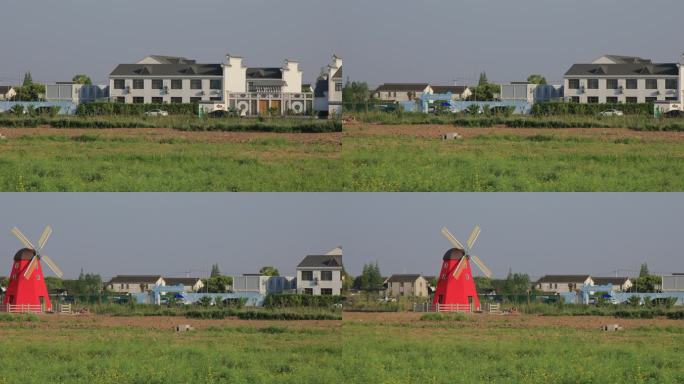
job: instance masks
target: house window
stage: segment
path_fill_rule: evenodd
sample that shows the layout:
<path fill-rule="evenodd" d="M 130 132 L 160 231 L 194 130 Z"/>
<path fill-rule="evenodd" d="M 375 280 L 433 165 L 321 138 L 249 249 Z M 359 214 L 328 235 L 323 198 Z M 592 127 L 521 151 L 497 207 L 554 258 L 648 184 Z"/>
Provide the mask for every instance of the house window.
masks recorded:
<path fill-rule="evenodd" d="M 657 79 L 646 79 L 645 81 L 646 89 L 657 89 Z"/>
<path fill-rule="evenodd" d="M 618 103 L 618 97 L 606 97 L 606 103 Z"/>
<path fill-rule="evenodd" d="M 162 104 L 163 102 L 163 98 L 161 97 L 152 97 L 152 99 L 151 97 L 152 103 L 157 104 Z"/>
<path fill-rule="evenodd" d="M 171 97 L 171 103 L 182 103 L 182 97 Z"/>
<path fill-rule="evenodd" d="M 599 102 L 599 98 L 595 96 L 591 96 L 587 98 L 587 102 L 590 103 L 597 103 Z"/>
<path fill-rule="evenodd" d="M 321 280 L 324 281 L 332 281 L 332 277 L 333 275 L 332 271 L 321 271 Z"/>
<path fill-rule="evenodd" d="M 171 89 L 182 89 L 182 80 L 180 79 L 172 79 L 171 82 Z"/>
<path fill-rule="evenodd" d="M 666 79 L 665 82 L 665 88 L 669 90 L 673 89 L 677 89 L 677 79 Z"/>
<path fill-rule="evenodd" d="M 125 80 L 123 79 L 114 79 L 114 89 L 119 89 L 121 90 L 125 88 Z"/>
<path fill-rule="evenodd" d="M 141 104 L 144 103 L 144 97 L 133 97 L 133 103 L 137 104 Z"/>
<path fill-rule="evenodd" d="M 200 79 L 191 79 L 190 82 L 191 89 L 202 89 L 202 80 Z"/>
<path fill-rule="evenodd" d="M 626 97 L 626 103 L 635 104 L 638 102 L 637 97 Z"/>
<path fill-rule="evenodd" d="M 637 79 L 627 79 L 625 80 L 626 84 L 626 89 L 637 89 Z"/>
<path fill-rule="evenodd" d="M 161 79 L 153 79 L 151 82 L 152 89 L 154 89 L 158 90 L 163 89 L 163 80 Z"/>
<path fill-rule="evenodd" d="M 579 79 L 569 79 L 568 82 L 568 88 L 571 89 L 579 89 L 580 83 Z"/>
<path fill-rule="evenodd" d="M 674 97 L 666 97 L 665 100 L 668 101 L 676 101 L 679 99 L 676 96 Z"/>
<path fill-rule="evenodd" d="M 574 103 L 578 103 L 580 102 L 580 98 L 577 96 L 574 96 L 570 97 L 570 102 Z"/>
<path fill-rule="evenodd" d="M 308 295 L 313 295 L 313 289 L 311 288 L 306 288 L 304 289 L 303 290 L 303 294 Z"/>
<path fill-rule="evenodd" d="M 342 83 L 340 82 L 336 82 L 335 85 L 335 91 L 340 92 L 338 91 L 342 91 Z"/>
<path fill-rule="evenodd" d="M 201 101 L 201 97 L 190 97 L 190 101 L 191 103 L 195 103 Z"/>
<path fill-rule="evenodd" d="M 217 97 L 210 97 L 210 100 L 213 101 L 221 101 L 222 99 L 223 98 L 219 96 Z"/>
<path fill-rule="evenodd" d="M 606 88 L 609 89 L 618 89 L 618 80 L 616 79 L 606 79 Z"/>
<path fill-rule="evenodd" d="M 144 89 L 144 80 L 142 79 L 134 79 L 133 82 L 133 89 Z"/>
<path fill-rule="evenodd" d="M 125 103 L 125 97 L 117 97 L 116 100 L 117 103 Z"/>
<path fill-rule="evenodd" d="M 303 271 L 301 272 L 302 280 L 305 281 L 312 281 L 313 279 L 313 271 Z"/>
<path fill-rule="evenodd" d="M 214 79 L 210 80 L 210 89 L 216 90 L 220 90 L 221 88 L 221 80 L 219 79 Z"/>
<path fill-rule="evenodd" d="M 321 295 L 332 295 L 332 288 L 322 288 L 321 291 Z"/>
<path fill-rule="evenodd" d="M 587 82 L 587 88 L 590 89 L 598 89 L 599 87 L 599 80 L 597 79 L 588 79 Z"/>
<path fill-rule="evenodd" d="M 657 99 L 657 97 L 646 97 L 645 100 L 646 103 L 652 103 L 656 101 Z"/>

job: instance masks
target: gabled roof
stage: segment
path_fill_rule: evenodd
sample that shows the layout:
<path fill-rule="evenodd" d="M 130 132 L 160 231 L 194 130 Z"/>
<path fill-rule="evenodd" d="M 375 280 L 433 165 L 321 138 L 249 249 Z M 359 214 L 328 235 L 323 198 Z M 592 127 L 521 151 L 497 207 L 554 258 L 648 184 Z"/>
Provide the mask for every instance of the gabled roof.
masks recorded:
<path fill-rule="evenodd" d="M 388 283 L 395 282 L 403 283 L 406 282 L 414 282 L 419 278 L 422 276 L 419 274 L 394 274 L 388 278 L 387 281 Z"/>
<path fill-rule="evenodd" d="M 333 75 L 332 77 L 333 79 L 337 79 L 342 78 L 343 75 L 342 68 L 341 66 Z"/>
<path fill-rule="evenodd" d="M 640 57 L 619 55 L 614 55 L 608 54 L 610 55 L 605 55 L 598 58 L 593 61 L 593 63 L 597 63 L 603 61 L 610 61 L 615 64 L 646 64 L 651 63 L 651 59 L 645 59 Z"/>
<path fill-rule="evenodd" d="M 202 280 L 198 277 L 165 277 L 164 280 L 166 283 L 166 285 L 172 285 L 170 286 L 182 284 L 183 285 L 192 285 L 196 284 L 199 280 Z"/>
<path fill-rule="evenodd" d="M 557 283 L 582 283 L 586 281 L 591 275 L 545 275 L 536 282 L 539 283 L 546 283 L 550 282 Z"/>
<path fill-rule="evenodd" d="M 428 87 L 429 83 L 385 83 L 376 88 L 375 92 L 384 91 L 398 91 L 402 92 L 409 91 L 414 91 L 421 92 Z"/>
<path fill-rule="evenodd" d="M 432 85 L 431 87 L 434 93 L 439 94 L 444 94 L 450 92 L 453 94 L 457 94 L 459 95 L 463 93 L 469 87 L 465 86 L 460 86 L 438 85 Z"/>
<path fill-rule="evenodd" d="M 246 69 L 246 75 L 247 79 L 282 79 L 282 69 L 277 67 L 254 67 Z"/>
<path fill-rule="evenodd" d="M 566 71 L 565 76 L 585 77 L 602 76 L 632 76 L 637 77 L 641 75 L 674 76 L 678 76 L 678 68 L 676 63 L 660 63 L 652 64 L 574 64 Z"/>
<path fill-rule="evenodd" d="M 308 255 L 298 264 L 297 268 L 306 268 L 335 269 L 342 268 L 342 255 Z"/>
<path fill-rule="evenodd" d="M 159 275 L 117 275 L 110 280 L 109 283 L 156 283 L 163 276 Z"/>
<path fill-rule="evenodd" d="M 0 86 L 0 94 L 4 94 L 3 95 L 7 93 L 12 89 L 15 87 L 11 86 Z"/>
<path fill-rule="evenodd" d="M 159 64 L 196 64 L 196 61 L 192 59 L 188 59 L 184 57 L 173 56 L 159 55 L 148 55 L 139 61 L 138 63 L 148 60 L 152 60 Z"/>
<path fill-rule="evenodd" d="M 596 285 L 622 285 L 626 283 L 631 278 L 627 277 L 592 277 L 592 279 Z"/>
<path fill-rule="evenodd" d="M 119 64 L 110 74 L 110 76 L 185 76 L 190 75 L 213 76 L 223 76 L 223 70 L 221 64 Z"/>

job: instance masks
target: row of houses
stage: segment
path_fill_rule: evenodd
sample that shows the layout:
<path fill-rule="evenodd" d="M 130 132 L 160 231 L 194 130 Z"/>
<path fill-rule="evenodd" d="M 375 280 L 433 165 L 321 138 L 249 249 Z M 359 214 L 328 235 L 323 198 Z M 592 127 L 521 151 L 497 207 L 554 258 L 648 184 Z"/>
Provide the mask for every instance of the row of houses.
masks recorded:
<path fill-rule="evenodd" d="M 338 247 L 322 255 L 308 255 L 296 266 L 296 276 L 269 276 L 258 274 L 245 274 L 233 277 L 232 285 L 225 287 L 228 291 L 235 293 L 254 293 L 262 295 L 282 293 L 295 293 L 311 295 L 341 295 L 343 279 L 342 248 Z M 114 293 L 131 294 L 138 294 L 158 290 L 159 287 L 182 287 L 182 292 L 204 292 L 207 288 L 200 277 L 164 277 L 160 275 L 117 275 L 105 284 L 106 289 Z"/>
<path fill-rule="evenodd" d="M 543 85 L 526 82 L 513 82 L 509 84 L 501 84 L 501 93 L 495 96 L 502 101 L 524 101 L 530 103 L 554 100 L 581 103 L 631 103 L 680 102 L 684 99 L 684 53 L 677 62 L 655 63 L 648 59 L 632 56 L 604 55 L 588 63 L 575 63 L 564 73 L 563 84 L 553 85 Z M 469 86 L 432 86 L 426 83 L 383 83 L 372 92 L 372 96 L 382 101 L 393 102 L 401 102 L 419 99 L 425 94 L 451 94 L 454 101 L 467 99 L 472 93 Z"/>

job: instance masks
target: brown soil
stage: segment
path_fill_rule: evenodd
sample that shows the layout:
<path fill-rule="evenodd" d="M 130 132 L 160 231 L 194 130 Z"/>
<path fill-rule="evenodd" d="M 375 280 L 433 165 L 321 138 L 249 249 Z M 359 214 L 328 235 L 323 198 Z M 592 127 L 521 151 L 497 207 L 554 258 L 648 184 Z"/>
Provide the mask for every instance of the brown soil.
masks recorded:
<path fill-rule="evenodd" d="M 684 322 L 680 320 L 672 320 L 664 318 L 650 319 L 621 319 L 605 316 L 547 316 L 518 314 L 514 315 L 499 315 L 471 314 L 466 324 L 481 328 L 499 327 L 522 328 L 553 327 L 564 327 L 578 329 L 598 329 L 607 324 L 618 324 L 626 329 L 641 327 L 654 326 L 662 327 L 667 326 L 680 327 L 684 328 Z M 428 324 L 432 322 L 419 320 L 423 313 L 406 312 L 386 313 L 372 313 L 344 312 L 343 317 L 343 323 L 352 322 L 386 324 Z"/>
<path fill-rule="evenodd" d="M 424 138 L 438 138 L 444 133 L 457 132 L 466 138 L 484 135 L 517 135 L 524 136 L 545 135 L 572 136 L 579 136 L 609 140 L 626 137 L 643 139 L 643 140 L 684 142 L 684 132 L 661 132 L 637 131 L 625 128 L 565 128 L 561 129 L 543 128 L 509 128 L 502 126 L 498 126 L 487 128 L 475 128 L 455 127 L 451 125 L 382 125 L 351 123 L 344 126 L 346 135 L 357 137 L 382 135 L 419 137 Z"/>

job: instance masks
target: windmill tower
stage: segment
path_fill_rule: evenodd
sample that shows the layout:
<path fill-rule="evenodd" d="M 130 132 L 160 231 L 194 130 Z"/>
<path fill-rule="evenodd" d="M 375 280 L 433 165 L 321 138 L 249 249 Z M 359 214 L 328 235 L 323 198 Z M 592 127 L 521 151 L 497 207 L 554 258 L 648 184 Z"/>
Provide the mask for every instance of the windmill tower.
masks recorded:
<path fill-rule="evenodd" d="M 480 227 L 476 225 L 470 235 L 467 242 L 467 247 L 465 247 L 452 235 L 446 227 L 442 227 L 441 233 L 453 244 L 454 248 L 449 249 L 443 256 L 443 261 L 433 301 L 433 305 L 439 304 L 446 305 L 447 310 L 466 310 L 471 312 L 480 310 L 480 305 L 476 289 L 475 283 L 472 276 L 471 261 L 478 266 L 481 271 L 488 277 L 492 276 L 490 271 L 477 256 L 469 254 L 480 233 Z"/>
<path fill-rule="evenodd" d="M 7 309 L 12 309 L 7 305 L 16 306 L 16 311 L 27 312 L 43 312 L 52 310 L 42 270 L 41 261 L 45 262 L 58 277 L 62 277 L 63 273 L 52 260 L 41 252 L 52 232 L 51 226 L 47 226 L 40 237 L 37 249 L 17 227 L 13 228 L 12 233 L 26 246 L 15 253 L 11 271 L 9 275 L 9 281 L 3 302 Z"/>

